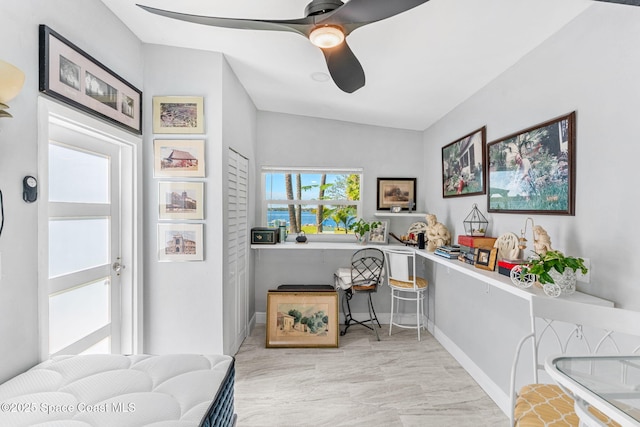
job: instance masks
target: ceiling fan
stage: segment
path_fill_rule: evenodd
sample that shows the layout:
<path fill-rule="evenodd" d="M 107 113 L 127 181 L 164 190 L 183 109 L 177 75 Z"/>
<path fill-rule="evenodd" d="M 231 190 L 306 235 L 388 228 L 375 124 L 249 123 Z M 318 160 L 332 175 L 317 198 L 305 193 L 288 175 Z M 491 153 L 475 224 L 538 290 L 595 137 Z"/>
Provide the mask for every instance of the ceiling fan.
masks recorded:
<path fill-rule="evenodd" d="M 346 42 L 346 38 L 351 32 L 364 25 L 391 17 L 427 2 L 429 0 L 350 0 L 345 3 L 339 0 L 313 0 L 305 7 L 305 18 L 286 20 L 263 20 L 224 18 L 186 14 L 154 8 L 138 4 L 143 9 L 149 12 L 174 19 L 211 26 L 239 29 L 282 31 L 294 32 L 307 38 L 323 51 L 329 72 L 336 85 L 344 92 L 352 93 L 365 85 L 365 75 L 360 63 Z"/>

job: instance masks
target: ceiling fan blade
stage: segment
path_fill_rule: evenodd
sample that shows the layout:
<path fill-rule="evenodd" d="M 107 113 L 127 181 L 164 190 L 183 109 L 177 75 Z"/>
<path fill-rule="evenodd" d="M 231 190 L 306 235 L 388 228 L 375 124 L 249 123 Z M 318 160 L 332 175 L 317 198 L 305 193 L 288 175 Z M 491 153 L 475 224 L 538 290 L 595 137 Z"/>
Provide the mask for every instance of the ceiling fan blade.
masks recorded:
<path fill-rule="evenodd" d="M 359 61 L 350 48 L 346 41 L 333 48 L 321 49 L 325 57 L 329 72 L 336 85 L 343 91 L 348 93 L 352 93 L 365 85 L 365 75 L 362 67 Z"/>
<path fill-rule="evenodd" d="M 279 31 L 285 31 L 297 33 L 307 37 L 315 25 L 315 18 L 311 17 L 289 20 L 263 20 L 241 19 L 212 17 L 206 16 L 186 14 L 159 9 L 137 4 L 137 6 L 148 12 L 162 16 L 188 22 L 211 26 L 235 29 L 264 30 Z"/>
<path fill-rule="evenodd" d="M 319 17 L 318 23 L 329 24 L 344 25 L 357 24 L 353 29 L 366 24 L 382 20 L 396 15 L 411 9 L 427 2 L 429 0 L 350 0 L 342 6 L 335 10 Z"/>

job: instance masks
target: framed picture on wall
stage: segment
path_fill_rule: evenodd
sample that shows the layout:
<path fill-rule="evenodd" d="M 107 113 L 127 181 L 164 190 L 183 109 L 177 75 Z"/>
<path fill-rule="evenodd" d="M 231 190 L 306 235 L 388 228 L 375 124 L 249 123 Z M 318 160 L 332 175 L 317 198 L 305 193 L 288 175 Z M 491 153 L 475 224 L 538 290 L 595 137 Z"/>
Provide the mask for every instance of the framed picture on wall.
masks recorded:
<path fill-rule="evenodd" d="M 39 25 L 39 90 L 47 95 L 135 134 L 142 135 L 142 109 L 141 104 L 142 92 L 62 36 L 45 25 Z"/>
<path fill-rule="evenodd" d="M 488 183 L 488 212 L 519 213 L 574 215 L 575 189 L 575 112 L 553 119 L 487 144 L 489 162 Z"/>
<path fill-rule="evenodd" d="M 196 96 L 155 96 L 153 99 L 153 132 L 157 134 L 200 134 L 204 133 L 204 98 Z"/>
<path fill-rule="evenodd" d="M 167 219 L 198 220 L 204 219 L 203 209 L 204 201 L 204 182 L 159 182 L 159 193 L 158 197 L 159 203 L 159 219 L 163 220 Z"/>
<path fill-rule="evenodd" d="M 205 140 L 156 140 L 154 142 L 154 177 L 205 177 Z"/>
<path fill-rule="evenodd" d="M 443 198 L 485 194 L 486 189 L 485 176 L 485 171 L 486 127 L 483 127 L 459 139 L 450 143 L 442 148 L 442 172 L 443 194 Z"/>
<path fill-rule="evenodd" d="M 158 225 L 157 247 L 158 257 L 158 261 L 200 261 L 204 260 L 203 247 L 203 224 L 186 224 L 164 223 Z"/>
<path fill-rule="evenodd" d="M 377 178 L 377 210 L 389 210 L 393 207 L 398 206 L 403 210 L 413 210 L 416 205 L 416 178 Z"/>

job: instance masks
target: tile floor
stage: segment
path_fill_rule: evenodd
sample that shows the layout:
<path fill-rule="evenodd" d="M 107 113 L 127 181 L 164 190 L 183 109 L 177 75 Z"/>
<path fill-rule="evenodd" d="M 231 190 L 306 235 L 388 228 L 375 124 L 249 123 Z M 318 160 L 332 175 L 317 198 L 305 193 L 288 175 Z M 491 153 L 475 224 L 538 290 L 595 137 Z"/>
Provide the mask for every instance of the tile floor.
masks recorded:
<path fill-rule="evenodd" d="M 422 341 L 418 343 L 415 331 L 399 330 L 388 337 L 388 325 L 383 325 L 380 342 L 376 341 L 372 331 L 359 326 L 351 327 L 346 335 L 340 338 L 340 348 L 302 349 L 265 348 L 265 325 L 258 325 L 242 345 L 236 357 L 235 409 L 238 416 L 237 427 L 319 427 L 323 426 L 378 427 L 443 427 L 453 426 L 476 427 L 491 426 L 508 427 L 508 419 L 450 354 L 429 333 L 424 333 Z"/>

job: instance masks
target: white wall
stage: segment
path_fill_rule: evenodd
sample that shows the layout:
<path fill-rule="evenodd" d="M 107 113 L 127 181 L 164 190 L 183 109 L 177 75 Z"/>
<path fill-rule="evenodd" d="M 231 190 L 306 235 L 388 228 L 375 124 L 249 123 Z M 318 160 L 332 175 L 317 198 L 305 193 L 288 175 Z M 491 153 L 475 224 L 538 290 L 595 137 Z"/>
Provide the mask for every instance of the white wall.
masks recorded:
<path fill-rule="evenodd" d="M 9 104 L 13 119 L 0 119 L 0 185 L 4 198 L 5 227 L 0 238 L 1 267 L 0 282 L 0 382 L 38 363 L 38 306 L 37 285 L 38 281 L 37 260 L 37 203 L 27 204 L 22 201 L 22 180 L 25 175 L 37 175 L 37 109 L 38 87 L 38 24 L 46 24 L 138 88 L 142 88 L 142 68 L 141 43 L 99 0 L 61 0 L 53 2 L 46 0 L 34 0 L 27 2 L 16 0 L 2 0 L 0 19 L 0 39 L 2 43 L 0 58 L 13 64 L 25 72 L 26 79 L 22 92 Z M 38 177 L 42 184 L 47 177 Z"/>
<path fill-rule="evenodd" d="M 363 202 L 363 218 L 371 220 L 376 209 L 376 186 L 378 177 L 417 177 L 417 193 L 422 194 L 431 183 L 424 178 L 425 158 L 423 152 L 422 134 L 418 132 L 268 112 L 258 112 L 258 129 L 256 175 L 262 166 L 355 167 L 363 168 L 364 180 L 361 184 L 361 195 Z M 262 313 L 266 312 L 266 294 L 268 289 L 274 289 L 281 284 L 332 284 L 335 268 L 350 264 L 351 251 L 317 251 L 311 258 L 308 253 L 280 253 L 276 251 L 262 250 L 256 258 L 255 269 L 255 310 Z M 375 308 L 380 313 L 388 312 L 390 305 L 387 292 L 380 292 L 375 297 Z M 390 225 L 391 231 L 398 233 L 408 230 L 411 220 L 398 220 Z M 367 312 L 364 300 L 354 301 L 354 312 Z M 255 223 L 264 227 L 261 208 L 257 205 Z M 424 210 L 425 199 L 421 195 L 417 199 L 417 210 Z M 261 188 L 256 188 L 256 201 L 261 200 Z M 315 236 L 308 236 L 311 241 Z"/>
<path fill-rule="evenodd" d="M 534 215 L 535 223 L 544 227 L 551 237 L 553 247 L 571 255 L 591 258 L 591 284 L 579 284 L 578 290 L 614 301 L 619 307 L 640 310 L 640 263 L 635 262 L 632 255 L 638 233 L 638 188 L 637 159 L 640 154 L 639 136 L 640 83 L 636 75 L 640 65 L 636 41 L 640 39 L 640 8 L 594 2 L 586 11 L 496 79 L 424 132 L 425 157 L 431 159 L 425 171 L 427 181 L 441 183 L 441 147 L 486 124 L 488 142 L 575 110 L 577 114 L 576 216 Z M 453 341 L 505 392 L 508 388 L 508 371 L 516 342 L 528 328 L 526 307 L 508 295 L 485 293 L 483 289 L 438 266 L 433 274 L 438 303 L 436 310 L 436 327 Z M 475 202 L 486 215 L 486 196 L 443 199 L 440 186 L 434 184 L 426 190 L 427 210 L 437 214 L 456 236 L 464 232 L 463 221 Z M 507 214 L 488 214 L 489 233 L 495 237 L 507 231 L 519 234 L 528 215 Z"/>
<path fill-rule="evenodd" d="M 145 352 L 156 353 L 233 353 L 229 335 L 225 333 L 233 314 L 226 305 L 235 306 L 228 298 L 234 293 L 223 290 L 225 267 L 225 235 L 227 150 L 230 146 L 251 159 L 255 142 L 255 107 L 220 53 L 155 45 L 144 45 L 145 78 L 145 105 L 149 106 L 145 119 L 145 178 L 146 182 L 145 207 Z M 204 262 L 159 262 L 156 255 L 158 212 L 158 179 L 153 177 L 153 138 L 160 139 L 205 139 L 206 177 L 197 181 L 205 181 Z M 152 96 L 204 96 L 205 135 L 153 135 L 151 121 Z"/>

